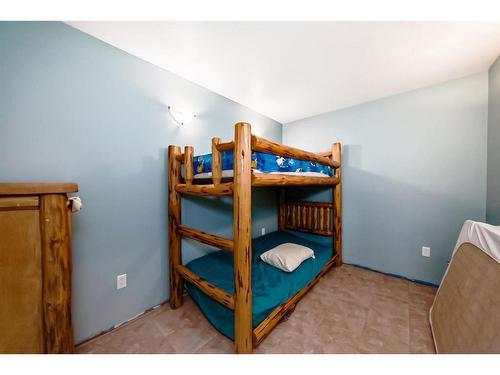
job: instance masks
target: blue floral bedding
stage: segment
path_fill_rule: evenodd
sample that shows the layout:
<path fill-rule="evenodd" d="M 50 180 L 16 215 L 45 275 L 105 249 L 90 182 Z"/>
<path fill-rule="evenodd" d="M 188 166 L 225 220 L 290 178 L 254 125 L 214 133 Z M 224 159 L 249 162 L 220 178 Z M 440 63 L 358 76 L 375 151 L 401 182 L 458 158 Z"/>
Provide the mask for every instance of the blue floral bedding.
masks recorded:
<path fill-rule="evenodd" d="M 314 172 L 324 174 L 327 176 L 333 176 L 334 172 L 332 167 L 317 163 L 279 156 L 267 153 L 257 152 L 252 152 L 252 168 L 261 172 L 267 173 L 276 172 Z M 212 154 L 204 154 L 194 157 L 194 168 L 195 174 L 208 173 L 212 171 Z M 222 170 L 233 170 L 234 160 L 234 151 L 230 150 L 222 153 Z"/>

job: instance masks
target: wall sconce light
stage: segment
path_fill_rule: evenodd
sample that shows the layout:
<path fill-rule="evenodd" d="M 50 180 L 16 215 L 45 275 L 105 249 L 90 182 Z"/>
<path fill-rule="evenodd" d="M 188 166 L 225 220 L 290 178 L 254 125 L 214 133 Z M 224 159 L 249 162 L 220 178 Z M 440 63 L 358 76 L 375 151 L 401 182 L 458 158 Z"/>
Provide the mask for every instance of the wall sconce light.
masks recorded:
<path fill-rule="evenodd" d="M 170 114 L 174 121 L 178 123 L 179 125 L 180 126 L 188 123 L 193 119 L 197 116 L 196 115 L 187 109 L 170 106 L 168 106 L 168 109 Z"/>

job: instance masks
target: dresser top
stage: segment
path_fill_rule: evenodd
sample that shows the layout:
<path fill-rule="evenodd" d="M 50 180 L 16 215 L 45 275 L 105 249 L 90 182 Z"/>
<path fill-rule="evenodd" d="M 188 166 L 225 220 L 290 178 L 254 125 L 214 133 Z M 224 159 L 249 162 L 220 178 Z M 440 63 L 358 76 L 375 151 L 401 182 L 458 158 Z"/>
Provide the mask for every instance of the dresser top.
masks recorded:
<path fill-rule="evenodd" d="M 73 193 L 78 191 L 78 183 L 0 183 L 0 196 L 5 195 L 27 195 L 50 194 Z"/>

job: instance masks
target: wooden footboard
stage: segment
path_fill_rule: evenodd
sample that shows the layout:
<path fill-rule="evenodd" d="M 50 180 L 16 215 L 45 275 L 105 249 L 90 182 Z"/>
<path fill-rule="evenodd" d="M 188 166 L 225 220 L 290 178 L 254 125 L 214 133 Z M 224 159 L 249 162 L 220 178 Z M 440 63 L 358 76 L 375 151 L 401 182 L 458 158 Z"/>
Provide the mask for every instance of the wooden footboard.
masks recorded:
<path fill-rule="evenodd" d="M 333 203 L 325 202 L 313 202 L 303 201 L 301 202 L 284 202 L 285 218 L 285 229 L 290 229 L 325 236 L 333 236 L 332 226 L 333 208 Z"/>

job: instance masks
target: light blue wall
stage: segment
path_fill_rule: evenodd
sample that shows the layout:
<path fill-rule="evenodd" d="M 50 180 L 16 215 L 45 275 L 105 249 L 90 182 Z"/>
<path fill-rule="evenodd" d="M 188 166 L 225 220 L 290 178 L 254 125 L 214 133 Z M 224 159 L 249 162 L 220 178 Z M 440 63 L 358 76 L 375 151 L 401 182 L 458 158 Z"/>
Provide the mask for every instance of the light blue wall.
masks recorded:
<path fill-rule="evenodd" d="M 0 23 L 0 181 L 77 181 L 85 209 L 74 216 L 73 309 L 76 339 L 80 341 L 167 299 L 167 255 L 166 149 L 169 144 L 194 145 L 196 153 L 210 152 L 210 137 L 233 138 L 233 123 L 242 120 L 250 122 L 262 136 L 281 142 L 281 125 L 242 106 L 82 33 L 62 23 Z M 485 220 L 486 177 L 487 75 L 482 74 L 295 122 L 284 127 L 283 142 L 312 150 L 326 150 L 336 139 L 344 142 L 344 261 L 435 283 L 439 282 L 462 222 L 467 219 Z M 213 233 L 230 237 L 232 233 L 231 199 L 209 199 L 183 200 L 183 219 L 186 224 Z M 491 187 L 492 178 L 497 177 L 498 138 L 492 138 L 492 124 L 498 124 L 498 76 L 499 62 L 490 71 L 490 115 L 489 210 L 498 195 Z M 268 232 L 276 229 L 275 195 L 273 190 L 257 189 L 254 193 L 254 236 L 265 226 Z M 197 112 L 199 118 L 181 129 L 170 119 L 166 107 L 171 104 L 190 107 Z M 184 261 L 200 256 L 206 249 L 185 240 Z M 128 288 L 115 290 L 116 274 L 128 273 Z M 421 245 L 432 246 L 432 257 L 428 259 L 420 256 Z M 324 199 L 331 195 L 315 188 L 315 198 Z"/>
<path fill-rule="evenodd" d="M 487 189 L 487 205 L 486 216 L 487 222 L 496 225 L 500 225 L 500 58 L 499 56 L 489 70 L 489 94 L 488 117 L 488 166 Z"/>
<path fill-rule="evenodd" d="M 240 120 L 248 121 L 266 138 L 281 142 L 281 125 L 242 106 L 128 54 L 61 23 L 14 23 L 0 22 L 0 181 L 74 181 L 79 183 L 84 210 L 74 216 L 73 259 L 73 316 L 77 342 L 167 300 L 167 191 L 166 149 L 169 144 L 193 145 L 197 153 L 210 151 L 210 137 L 217 136 L 227 140 L 233 138 L 233 124 Z M 216 234 L 231 235 L 232 216 L 224 211 L 231 210 L 228 200 L 212 200 L 204 206 L 197 199 L 184 202 L 183 219 L 187 224 Z M 272 192 L 256 191 L 254 195 L 254 235 L 265 225 L 268 231 L 276 230 L 275 201 Z M 170 118 L 166 108 L 170 104 L 192 108 L 199 118 L 181 129 Z M 128 288 L 116 291 L 116 274 L 128 273 Z M 188 260 L 202 253 L 189 243 L 186 247 L 184 259 Z"/>
<path fill-rule="evenodd" d="M 283 143 L 315 151 L 328 150 L 332 142 L 339 141 L 344 145 L 343 162 L 344 170 L 344 258 L 346 262 L 433 283 L 439 283 L 461 227 L 466 219 L 485 221 L 488 78 L 486 72 L 453 81 L 287 124 L 283 128 Z M 421 257 L 421 246 L 431 246 L 431 258 Z"/>

